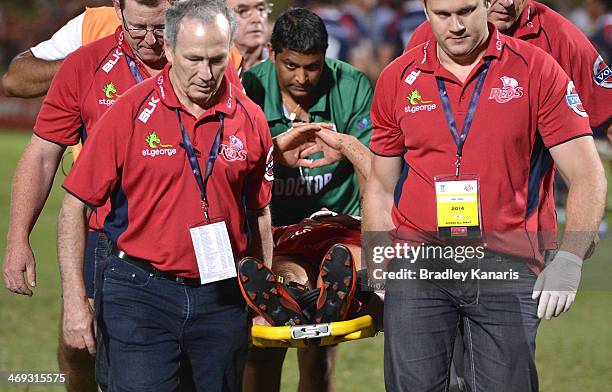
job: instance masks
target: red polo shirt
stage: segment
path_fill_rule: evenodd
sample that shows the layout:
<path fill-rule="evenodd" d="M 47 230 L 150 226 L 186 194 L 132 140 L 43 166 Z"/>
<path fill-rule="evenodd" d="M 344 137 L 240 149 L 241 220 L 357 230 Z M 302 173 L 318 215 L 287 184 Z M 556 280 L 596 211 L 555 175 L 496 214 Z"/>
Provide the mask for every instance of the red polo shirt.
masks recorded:
<path fill-rule="evenodd" d="M 169 80 L 169 64 L 159 76 L 148 80 L 133 88 L 105 114 L 94 129 L 93 142 L 85 145 L 83 152 L 64 183 L 65 189 L 91 206 L 100 206 L 110 198 L 113 207 L 104 228 L 107 235 L 122 250 L 134 257 L 148 260 L 158 269 L 193 279 L 199 275 L 189 229 L 203 221 L 200 191 L 189 164 L 183 144 L 176 109 L 180 113 L 183 124 L 197 152 L 200 168 L 204 173 L 209 153 L 220 125 L 219 114 L 225 115 L 220 151 L 207 187 L 207 195 L 211 218 L 223 217 L 226 222 L 235 257 L 240 259 L 247 247 L 246 209 L 256 210 L 265 207 L 271 199 L 272 171 L 272 140 L 263 111 L 242 92 L 242 88 L 229 82 L 226 75 L 220 91 L 218 103 L 196 119 L 181 105 Z"/>
<path fill-rule="evenodd" d="M 135 75 L 130 71 L 126 55 L 134 60 L 142 77 L 146 79 L 150 76 L 140 61 L 133 53 L 128 44 L 124 42 L 120 26 L 113 35 L 101 39 L 76 51 L 68 56 L 55 76 L 39 113 L 34 128 L 34 133 L 41 138 L 63 146 L 74 145 L 90 137 L 94 125 L 115 101 L 131 87 L 136 85 Z M 99 207 L 91 217 L 89 224 L 91 229 L 101 230 L 107 214 L 110 209 L 110 204 Z"/>
<path fill-rule="evenodd" d="M 591 127 L 595 128 L 603 124 L 612 117 L 612 72 L 602 59 L 586 36 L 575 26 L 562 16 L 541 3 L 529 0 L 511 36 L 533 44 L 551 55 L 575 84 L 583 105 L 577 105 L 572 108 L 583 117 L 587 113 Z M 542 249 L 557 249 L 557 223 L 553 190 L 554 176 L 554 169 L 550 155 L 543 151 L 541 156 L 533 165 L 548 168 L 541 172 L 541 184 L 539 192 L 540 203 L 538 210 L 540 223 L 539 229 Z M 407 47 L 407 51 L 427 41 L 435 39 L 429 22 L 424 22 L 414 33 Z"/>
<path fill-rule="evenodd" d="M 491 37 L 485 56 L 491 63 L 468 137 L 464 146 L 461 167 L 462 173 L 478 174 L 480 182 L 481 218 L 485 241 L 493 250 L 537 259 L 539 253 L 536 233 L 538 228 L 537 214 L 530 214 L 528 210 L 537 208 L 538 202 L 534 195 L 538 188 L 538 168 L 532 168 L 530 160 L 536 151 L 538 134 L 548 148 L 581 136 L 592 135 L 587 119 L 577 114 L 568 104 L 576 99 L 570 80 L 555 61 L 533 45 L 502 35 L 490 24 Z M 437 232 L 434 181 L 435 176 L 455 174 L 456 146 L 451 136 L 436 83 L 436 77 L 444 79 L 457 127 L 461 130 L 477 77 L 484 67 L 484 58 L 463 84 L 440 64 L 436 52 L 437 41 L 432 40 L 400 56 L 384 70 L 377 84 L 372 109 L 373 132 L 370 148 L 376 154 L 384 156 L 403 156 L 406 166 L 397 188 L 396 199 L 392 214 L 397 230 L 423 234 L 426 241 L 434 240 L 429 234 Z M 513 236 L 512 241 L 493 241 L 498 235 Z"/>

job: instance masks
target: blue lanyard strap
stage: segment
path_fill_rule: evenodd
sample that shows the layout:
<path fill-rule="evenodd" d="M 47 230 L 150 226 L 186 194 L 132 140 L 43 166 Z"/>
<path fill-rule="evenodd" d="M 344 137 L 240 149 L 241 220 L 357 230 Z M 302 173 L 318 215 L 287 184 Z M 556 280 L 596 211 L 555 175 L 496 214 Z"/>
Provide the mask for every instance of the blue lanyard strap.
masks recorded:
<path fill-rule="evenodd" d="M 471 98 L 463 126 L 461 134 L 459 134 L 456 123 L 448 96 L 444 81 L 440 78 L 436 78 L 436 81 L 438 88 L 448 126 L 457 148 L 457 154 L 458 160 L 462 155 L 462 150 L 466 140 L 474 118 L 475 113 L 489 68 L 490 64 L 490 60 L 486 60 L 484 69 L 483 69 L 478 77 L 474 91 Z"/>
<path fill-rule="evenodd" d="M 134 59 L 131 58 L 131 57 L 124 53 L 125 57 L 127 61 L 131 72 L 133 76 L 136 83 L 137 84 L 141 83 L 144 79 L 142 76 Z"/>
<path fill-rule="evenodd" d="M 220 125 L 218 129 L 208 157 L 204 176 L 203 178 L 193 145 L 183 125 L 179 110 L 175 109 L 179 123 L 180 129 L 182 136 L 183 142 L 191 168 L 201 193 L 201 199 L 206 219 L 208 220 L 208 205 L 206 191 L 208 180 L 212 174 L 215 163 L 219 153 L 219 149 L 222 137 L 224 126 L 224 114 L 218 113 Z"/>

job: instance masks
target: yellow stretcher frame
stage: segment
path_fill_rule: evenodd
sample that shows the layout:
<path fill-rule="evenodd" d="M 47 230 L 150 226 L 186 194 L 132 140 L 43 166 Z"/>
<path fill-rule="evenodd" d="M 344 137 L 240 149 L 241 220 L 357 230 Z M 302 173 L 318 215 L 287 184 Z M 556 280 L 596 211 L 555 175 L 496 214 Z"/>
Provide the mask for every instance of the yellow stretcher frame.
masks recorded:
<path fill-rule="evenodd" d="M 317 324 L 298 326 L 282 326 L 276 327 L 268 326 L 254 325 L 251 330 L 252 338 L 252 342 L 254 346 L 263 348 L 284 347 L 302 348 L 310 344 L 315 344 L 319 346 L 333 345 L 338 343 L 372 337 L 377 334 L 376 324 L 370 315 L 365 315 L 354 319 L 345 321 L 322 324 Z"/>

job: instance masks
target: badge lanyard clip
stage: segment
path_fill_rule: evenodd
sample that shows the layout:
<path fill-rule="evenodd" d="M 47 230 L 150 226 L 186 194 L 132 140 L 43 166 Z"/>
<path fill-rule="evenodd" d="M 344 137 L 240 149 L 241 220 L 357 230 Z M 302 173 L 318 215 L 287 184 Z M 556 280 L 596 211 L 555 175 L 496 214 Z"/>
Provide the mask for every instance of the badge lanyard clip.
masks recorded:
<path fill-rule="evenodd" d="M 213 144 L 211 148 L 206 166 L 204 177 L 203 178 L 193 145 L 183 125 L 180 114 L 178 109 L 175 110 L 179 123 L 180 129 L 188 160 L 197 183 L 200 190 L 202 206 L 204 217 L 207 223 L 210 223 L 209 212 L 209 204 L 207 199 L 206 190 L 208 181 L 212 173 L 218 155 L 224 127 L 224 115 L 220 113 L 218 114 L 220 125 L 217 131 Z"/>
<path fill-rule="evenodd" d="M 457 148 L 456 152 L 455 175 L 459 179 L 462 154 L 462 151 L 473 121 L 476 109 L 490 65 L 490 60 L 486 60 L 484 68 L 478 77 L 474 91 L 472 95 L 462 129 L 461 135 L 459 134 L 454 116 L 452 110 L 446 87 L 444 81 L 438 78 L 436 80 L 445 115 L 449 129 Z"/>

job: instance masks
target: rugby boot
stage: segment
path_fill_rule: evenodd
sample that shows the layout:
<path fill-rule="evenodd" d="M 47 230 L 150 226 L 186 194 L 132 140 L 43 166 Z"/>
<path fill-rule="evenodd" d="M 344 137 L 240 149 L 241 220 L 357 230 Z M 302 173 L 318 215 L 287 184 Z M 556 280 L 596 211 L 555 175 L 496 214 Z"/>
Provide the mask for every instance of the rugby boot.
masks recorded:
<path fill-rule="evenodd" d="M 350 308 L 355 292 L 356 272 L 351 251 L 344 245 L 338 244 L 331 247 L 324 257 L 321 264 L 318 280 L 319 292 L 314 320 L 317 323 L 327 323 L 341 321 L 345 320 L 349 313 Z"/>
<path fill-rule="evenodd" d="M 273 326 L 294 325 L 301 325 L 305 324 L 305 318 L 302 314 L 300 306 L 278 281 L 275 275 L 270 269 L 253 257 L 246 257 L 240 261 L 238 269 L 238 279 L 240 288 L 248 306 Z"/>
<path fill-rule="evenodd" d="M 314 316 L 316 309 L 316 305 L 319 294 L 319 289 L 310 290 L 309 288 L 304 285 L 297 282 L 292 281 L 283 285 L 289 293 L 296 301 L 299 304 L 306 321 L 309 323 L 313 323 Z"/>

